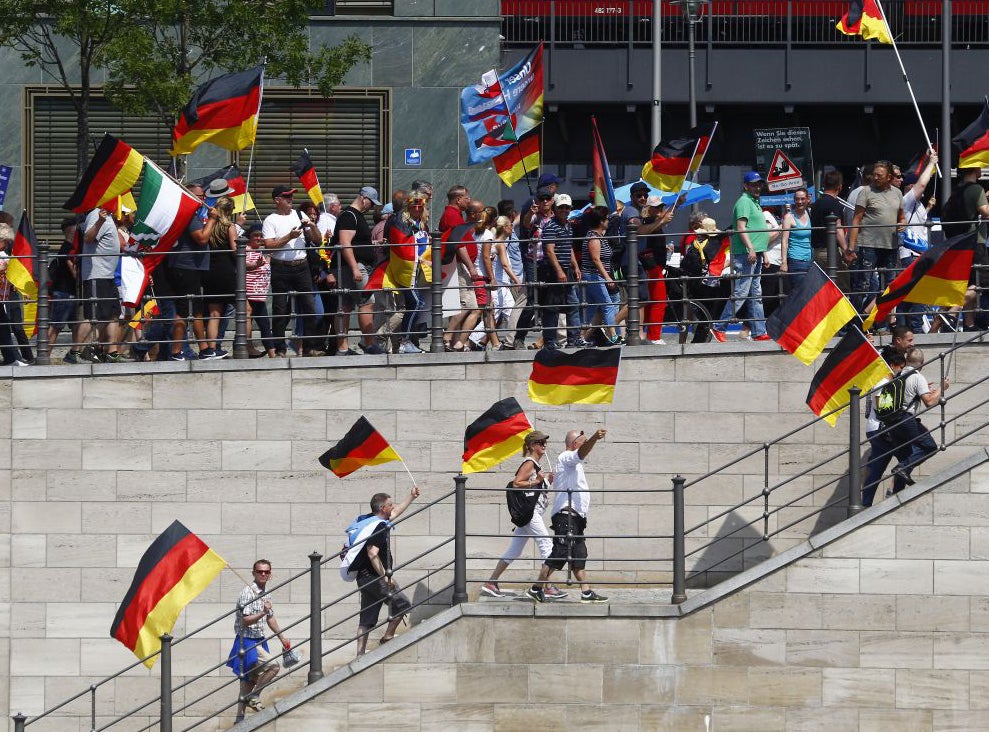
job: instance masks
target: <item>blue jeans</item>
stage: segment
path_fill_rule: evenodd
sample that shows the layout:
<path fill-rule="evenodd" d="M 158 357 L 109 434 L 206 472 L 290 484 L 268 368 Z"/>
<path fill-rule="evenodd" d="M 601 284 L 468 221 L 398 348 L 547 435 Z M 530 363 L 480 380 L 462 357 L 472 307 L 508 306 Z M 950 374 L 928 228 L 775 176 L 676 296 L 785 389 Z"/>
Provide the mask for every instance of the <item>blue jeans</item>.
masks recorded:
<path fill-rule="evenodd" d="M 797 291 L 805 280 L 807 271 L 810 266 L 812 261 L 808 260 L 802 260 L 788 259 L 787 271 L 787 293 L 791 294 Z"/>
<path fill-rule="evenodd" d="M 748 308 L 745 317 L 749 321 L 752 337 L 766 335 L 765 319 L 763 310 L 761 284 L 762 258 L 758 254 L 755 263 L 748 263 L 748 254 L 732 255 L 733 288 L 730 300 L 725 306 L 720 318 L 714 325 L 715 329 L 724 332 L 726 328 L 726 322 L 734 316 L 738 318 L 743 307 Z"/>
<path fill-rule="evenodd" d="M 602 325 L 606 328 L 614 328 L 618 304 L 620 300 L 620 295 L 617 291 L 613 292 L 609 291 L 602 276 L 598 272 L 585 270 L 583 274 L 583 279 L 586 283 L 585 289 L 586 301 L 583 320 L 585 325 L 589 325 L 596 311 L 600 309 L 602 313 Z"/>
<path fill-rule="evenodd" d="M 415 285 L 407 289 L 402 289 L 402 295 L 404 300 L 405 310 L 402 319 L 400 331 L 402 342 L 412 342 L 412 329 L 416 324 L 425 308 L 426 304 L 420 287 Z"/>
<path fill-rule="evenodd" d="M 860 313 L 864 311 L 864 307 L 868 304 L 873 294 L 880 295 L 898 273 L 899 269 L 898 249 L 878 249 L 867 247 L 860 247 L 858 253 L 851 282 L 853 304 Z M 872 279 L 874 271 L 878 271 L 878 285 L 873 288 Z"/>

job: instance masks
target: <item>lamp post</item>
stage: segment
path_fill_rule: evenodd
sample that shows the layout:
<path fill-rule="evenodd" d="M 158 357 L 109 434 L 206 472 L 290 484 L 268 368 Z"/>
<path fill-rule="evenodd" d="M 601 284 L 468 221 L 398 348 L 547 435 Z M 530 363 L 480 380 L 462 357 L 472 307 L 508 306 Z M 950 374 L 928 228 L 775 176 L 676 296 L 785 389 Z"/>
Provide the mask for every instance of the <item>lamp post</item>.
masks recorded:
<path fill-rule="evenodd" d="M 653 4 L 652 27 L 652 61 L 653 65 L 651 127 L 652 143 L 658 143 L 661 139 L 661 95 L 662 91 L 661 70 L 662 28 L 662 3 L 658 0 L 654 0 Z"/>
<path fill-rule="evenodd" d="M 711 0 L 673 0 L 674 4 L 679 5 L 684 18 L 687 22 L 688 40 L 688 68 L 689 124 L 692 129 L 697 125 L 697 109 L 695 76 L 695 26 L 700 20 L 703 14 L 704 6 Z"/>

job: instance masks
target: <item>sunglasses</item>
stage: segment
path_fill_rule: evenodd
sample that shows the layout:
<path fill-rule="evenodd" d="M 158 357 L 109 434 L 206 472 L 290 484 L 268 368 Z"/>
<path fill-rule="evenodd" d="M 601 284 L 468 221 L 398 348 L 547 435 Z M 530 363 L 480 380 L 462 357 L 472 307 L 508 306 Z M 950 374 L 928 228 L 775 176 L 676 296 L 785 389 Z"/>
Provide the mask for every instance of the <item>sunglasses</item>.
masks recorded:
<path fill-rule="evenodd" d="M 269 575 L 271 574 L 271 570 L 254 570 L 256 574 L 263 575 Z"/>
<path fill-rule="evenodd" d="M 539 196 L 538 199 L 540 201 L 548 201 L 553 200 L 554 196 Z"/>

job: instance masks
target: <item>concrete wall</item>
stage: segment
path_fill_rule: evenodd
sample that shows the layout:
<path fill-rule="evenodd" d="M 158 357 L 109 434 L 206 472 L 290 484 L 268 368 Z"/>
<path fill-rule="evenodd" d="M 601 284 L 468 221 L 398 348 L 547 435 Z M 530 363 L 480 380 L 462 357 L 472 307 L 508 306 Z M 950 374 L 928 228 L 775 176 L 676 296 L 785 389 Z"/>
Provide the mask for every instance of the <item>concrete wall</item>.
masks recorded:
<path fill-rule="evenodd" d="M 653 537 L 671 532 L 669 481 L 675 472 L 693 478 L 749 450 L 759 454 L 688 490 L 688 528 L 762 491 L 762 444 L 812 419 L 803 402 L 814 369 L 760 343 L 722 346 L 625 349 L 614 405 L 549 408 L 529 403 L 525 387 L 532 356 L 526 352 L 414 358 L 376 357 L 359 366 L 345 358 L 204 362 L 148 365 L 0 369 L 0 713 L 35 714 L 131 662 L 132 656 L 107 633 L 140 556 L 154 537 L 176 517 L 245 575 L 259 555 L 274 561 L 275 583 L 306 570 L 309 552 L 333 553 L 340 547 L 342 530 L 377 490 L 403 495 L 411 483 L 399 463 L 362 470 L 341 481 L 321 468 L 315 459 L 363 413 L 403 456 L 429 502 L 450 491 L 459 466 L 464 427 L 493 402 L 514 394 L 535 424 L 552 435 L 556 452 L 567 428 L 610 428 L 588 467 L 595 492 L 590 535 L 639 535 L 641 539 L 590 543 L 594 579 L 624 581 L 667 577 L 668 563 L 661 561 L 668 553 Z M 504 548 L 510 529 L 501 490 L 517 462 L 510 461 L 496 472 L 470 477 L 468 520 L 471 579 L 484 577 Z M 814 424 L 769 453 L 771 485 L 840 449 L 848 431 L 843 422 L 836 429 Z M 772 529 L 807 514 L 843 494 L 839 461 L 772 493 L 771 507 L 817 485 L 822 489 L 784 516 L 769 516 Z M 424 552 L 452 533 L 452 505 L 445 503 L 424 511 L 400 528 L 400 560 Z M 242 583 L 228 570 L 182 614 L 174 632 L 177 637 L 231 609 Z M 199 672 L 206 658 L 220 662 L 230 646 L 232 624 L 226 619 L 177 650 L 177 673 Z M 140 689 L 153 696 L 157 675 L 140 668 L 98 692 L 100 718 L 128 710 Z M 301 579 L 278 593 L 279 616 L 284 626 L 308 612 L 308 582 Z M 763 547 L 760 557 L 788 548 L 843 515 L 815 515 Z M 951 371 L 957 391 L 983 374 L 988 352 L 978 347 L 963 351 Z M 352 601 L 326 612 L 331 637 L 341 641 L 353 634 Z M 940 469 L 988 442 L 981 430 L 919 471 Z M 741 512 L 753 522 L 736 537 L 761 544 L 763 506 L 760 498 Z M 738 519 L 714 522 L 692 537 L 689 548 L 741 524 Z M 449 547 L 406 570 L 404 583 L 449 557 Z M 330 568 L 324 578 L 324 602 L 350 591 Z M 531 580 L 533 562 L 524 558 L 507 574 L 507 580 Z M 945 496 L 944 505 L 978 509 L 982 496 Z M 946 511 L 952 520 L 936 525 L 966 526 L 967 510 Z M 758 561 L 752 556 L 722 565 L 730 571 Z M 963 529 L 950 537 L 952 548 L 975 532 Z M 715 555 L 701 551 L 690 564 L 713 563 Z M 986 416 L 976 412 L 964 429 L 974 431 Z M 989 491 L 981 478 L 963 492 Z M 89 717 L 86 699 L 71 710 Z M 982 558 L 972 535 L 971 559 Z M 917 549 L 932 548 L 922 532 Z M 949 437 L 963 430 L 951 423 Z"/>

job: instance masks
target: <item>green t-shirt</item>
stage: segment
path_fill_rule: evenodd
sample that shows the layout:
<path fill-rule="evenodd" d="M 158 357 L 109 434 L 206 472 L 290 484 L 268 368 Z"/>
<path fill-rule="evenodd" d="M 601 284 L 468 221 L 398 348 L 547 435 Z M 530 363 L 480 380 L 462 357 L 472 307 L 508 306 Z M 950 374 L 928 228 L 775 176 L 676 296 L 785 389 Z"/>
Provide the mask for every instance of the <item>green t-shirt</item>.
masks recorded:
<path fill-rule="evenodd" d="M 746 230 L 766 230 L 768 226 L 762 208 L 757 199 L 751 196 L 748 192 L 744 192 L 734 205 L 732 228 L 734 229 L 740 219 L 745 219 Z M 764 252 L 768 249 L 769 231 L 753 232 L 749 231 L 748 237 L 757 254 Z M 749 250 L 736 230 L 731 233 L 730 248 L 732 254 L 746 254 Z"/>

